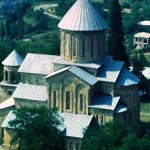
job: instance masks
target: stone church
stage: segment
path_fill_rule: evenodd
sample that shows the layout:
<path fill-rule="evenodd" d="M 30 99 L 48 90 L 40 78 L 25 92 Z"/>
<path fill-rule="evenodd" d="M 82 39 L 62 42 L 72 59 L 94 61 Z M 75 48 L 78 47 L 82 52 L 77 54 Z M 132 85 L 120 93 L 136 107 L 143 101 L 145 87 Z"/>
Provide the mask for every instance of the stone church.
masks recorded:
<path fill-rule="evenodd" d="M 15 50 L 1 63 L 4 65 L 4 78 L 0 85 L 7 93 L 12 95 L 11 99 L 7 100 L 8 102 L 13 101 L 12 106 L 16 109 L 25 106 L 44 105 L 50 108 L 57 107 L 64 120 L 64 127 L 61 131 L 66 138 L 66 146 L 67 150 L 77 150 L 81 147 L 82 139 L 84 137 L 83 130 L 89 126 L 95 121 L 101 125 L 106 123 L 114 119 L 119 119 L 125 122 L 131 126 L 133 126 L 137 124 L 139 120 L 139 115 L 140 111 L 139 107 L 138 86 L 139 79 L 126 68 L 124 62 L 120 61 L 114 61 L 112 57 L 106 55 L 105 46 L 107 24 L 99 13 L 88 0 L 77 0 L 75 3 L 65 15 L 57 26 L 60 28 L 60 56 L 28 53 L 24 60 L 23 60 Z M 10 141 L 13 131 L 7 123 L 15 118 L 11 110 L 4 121 L 2 125 L 4 132 L 4 146 L 9 148 Z"/>

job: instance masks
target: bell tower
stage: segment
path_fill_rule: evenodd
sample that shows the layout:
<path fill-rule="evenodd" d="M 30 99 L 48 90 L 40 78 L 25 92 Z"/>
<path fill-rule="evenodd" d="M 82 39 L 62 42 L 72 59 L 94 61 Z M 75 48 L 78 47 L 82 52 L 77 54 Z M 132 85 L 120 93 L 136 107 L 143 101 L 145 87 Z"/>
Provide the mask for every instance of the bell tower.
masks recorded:
<path fill-rule="evenodd" d="M 66 14 L 62 19 L 58 25 L 60 29 L 61 39 L 61 44 L 60 46 L 61 54 L 60 54 L 62 58 L 70 62 L 77 63 L 96 61 L 97 61 L 101 60 L 105 58 L 105 37 L 107 26 L 107 25 L 104 20 L 99 13 L 88 0 L 77 0 L 75 3 Z"/>

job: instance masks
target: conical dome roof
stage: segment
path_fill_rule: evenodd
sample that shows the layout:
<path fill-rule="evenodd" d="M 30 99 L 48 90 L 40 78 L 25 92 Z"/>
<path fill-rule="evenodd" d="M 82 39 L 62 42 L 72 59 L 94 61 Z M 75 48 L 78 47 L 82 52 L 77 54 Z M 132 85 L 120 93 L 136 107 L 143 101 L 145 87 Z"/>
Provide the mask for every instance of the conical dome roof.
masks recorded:
<path fill-rule="evenodd" d="M 59 28 L 67 30 L 76 31 L 94 31 L 103 30 L 107 28 L 107 25 L 103 18 L 102 18 L 100 14 L 93 6 L 88 0 L 77 0 L 75 3 L 65 15 L 62 19 L 58 25 Z"/>
<path fill-rule="evenodd" d="M 11 52 L 8 56 L 2 63 L 3 65 L 10 66 L 21 66 L 21 65 L 23 61 L 22 57 L 15 51 L 15 50 Z"/>

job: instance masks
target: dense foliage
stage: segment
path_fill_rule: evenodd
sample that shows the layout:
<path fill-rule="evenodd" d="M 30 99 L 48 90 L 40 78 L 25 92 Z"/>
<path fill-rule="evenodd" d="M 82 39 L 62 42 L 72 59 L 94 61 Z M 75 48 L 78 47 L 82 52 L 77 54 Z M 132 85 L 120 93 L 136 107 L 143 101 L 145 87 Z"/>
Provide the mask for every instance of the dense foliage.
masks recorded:
<path fill-rule="evenodd" d="M 12 138 L 11 142 L 12 146 L 14 144 L 18 144 L 18 149 L 21 150 L 63 150 L 64 148 L 64 143 L 63 136 L 59 130 L 58 131 L 58 126 L 61 126 L 62 120 L 55 109 L 49 109 L 43 106 L 44 107 L 24 107 L 20 109 L 18 109 L 14 111 L 14 115 L 16 116 L 16 119 L 10 122 L 9 121 L 10 126 L 14 128 L 15 132 Z"/>
<path fill-rule="evenodd" d="M 89 128 L 86 132 L 85 137 L 83 140 L 83 144 L 81 150 L 143 150 L 144 147 L 144 150 L 148 150 L 150 145 L 150 138 L 145 136 L 146 137 L 139 138 L 136 134 L 132 133 L 131 133 L 130 129 L 126 127 L 123 123 L 116 121 L 114 121 L 101 126 L 96 129 L 92 128 Z"/>

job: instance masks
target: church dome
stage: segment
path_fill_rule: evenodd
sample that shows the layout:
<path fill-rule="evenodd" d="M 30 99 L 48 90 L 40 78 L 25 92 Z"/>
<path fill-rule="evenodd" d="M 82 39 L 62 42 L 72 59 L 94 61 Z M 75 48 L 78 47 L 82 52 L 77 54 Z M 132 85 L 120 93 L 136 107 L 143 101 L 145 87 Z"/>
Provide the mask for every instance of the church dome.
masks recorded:
<path fill-rule="evenodd" d="M 62 19 L 58 25 L 59 28 L 72 31 L 98 31 L 103 30 L 107 28 L 107 25 L 103 18 L 102 18 L 100 14 L 93 6 L 89 1 L 90 0 L 77 0 L 75 3 L 69 10 Z"/>
<path fill-rule="evenodd" d="M 3 65 L 8 66 L 17 66 L 15 67 L 20 66 L 21 66 L 21 65 L 23 61 L 22 57 L 14 50 L 15 51 L 12 51 L 9 55 L 2 63 Z"/>

